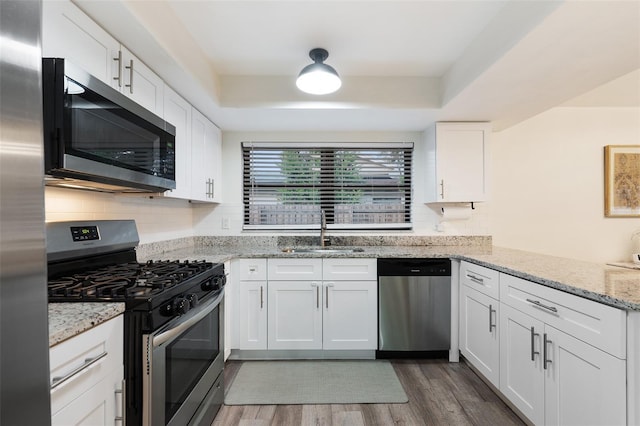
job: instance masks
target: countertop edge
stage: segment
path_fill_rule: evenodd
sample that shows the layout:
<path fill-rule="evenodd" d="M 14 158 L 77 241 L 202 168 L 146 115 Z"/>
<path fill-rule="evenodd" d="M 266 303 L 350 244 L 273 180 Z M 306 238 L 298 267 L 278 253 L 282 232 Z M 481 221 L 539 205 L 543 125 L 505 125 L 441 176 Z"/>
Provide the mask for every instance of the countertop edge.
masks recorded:
<path fill-rule="evenodd" d="M 50 348 L 94 327 L 103 323 L 123 313 L 125 309 L 125 303 L 106 303 L 100 302 L 84 303 L 71 302 L 67 303 L 48 303 L 49 332 L 49 346 Z"/>
<path fill-rule="evenodd" d="M 498 271 L 516 277 L 568 293 L 623 310 L 640 311 L 640 303 L 635 303 L 578 287 L 574 286 L 555 280 L 542 277 L 504 266 L 499 263 L 474 258 L 476 257 L 455 255 L 450 258 L 466 261 Z"/>

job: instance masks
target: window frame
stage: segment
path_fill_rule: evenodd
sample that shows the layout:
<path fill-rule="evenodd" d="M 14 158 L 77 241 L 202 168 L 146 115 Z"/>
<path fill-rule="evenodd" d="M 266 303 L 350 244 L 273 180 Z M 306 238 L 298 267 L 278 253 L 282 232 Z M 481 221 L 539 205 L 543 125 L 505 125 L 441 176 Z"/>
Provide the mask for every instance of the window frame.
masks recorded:
<path fill-rule="evenodd" d="M 413 230 L 412 214 L 413 194 L 413 164 L 414 142 L 349 142 L 345 143 L 329 142 L 267 142 L 243 141 L 241 145 L 243 183 L 242 187 L 243 207 L 243 230 L 274 230 L 285 230 L 289 231 L 306 230 L 316 230 L 320 228 L 320 210 L 327 212 L 327 229 L 332 230 Z M 287 150 L 316 151 L 320 152 L 319 168 L 320 183 L 317 187 L 320 192 L 319 208 L 317 212 L 317 219 L 311 223 L 250 224 L 251 211 L 251 198 L 255 196 L 255 188 L 279 187 L 273 184 L 254 185 L 251 176 L 252 150 L 261 150 Z M 335 161 L 337 151 L 357 151 L 397 151 L 401 153 L 402 163 L 399 174 L 399 180 L 403 184 L 395 184 L 396 191 L 391 193 L 401 200 L 399 204 L 402 208 L 398 214 L 403 214 L 403 222 L 382 223 L 378 222 L 356 223 L 334 223 L 335 215 L 334 206 L 338 205 L 335 194 L 338 187 L 335 183 L 336 179 L 336 163 L 326 164 L 331 161 Z M 369 182 L 362 188 L 371 191 L 375 195 L 377 191 L 384 192 L 385 187 L 394 188 L 394 185 L 373 185 Z M 315 188 L 314 184 L 300 184 L 299 188 Z M 291 189 L 298 186 L 289 184 L 281 187 Z M 376 203 L 364 204 L 374 206 Z M 385 213 L 376 212 L 381 215 Z"/>

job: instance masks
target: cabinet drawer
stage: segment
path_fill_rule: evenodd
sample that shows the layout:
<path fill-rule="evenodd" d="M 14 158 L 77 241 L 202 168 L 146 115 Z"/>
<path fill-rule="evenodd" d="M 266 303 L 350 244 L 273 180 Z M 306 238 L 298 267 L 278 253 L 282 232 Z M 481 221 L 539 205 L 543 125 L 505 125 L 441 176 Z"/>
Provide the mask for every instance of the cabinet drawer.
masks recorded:
<path fill-rule="evenodd" d="M 501 272 L 500 277 L 500 301 L 505 303 L 566 333 L 615 356 L 622 359 L 626 359 L 626 313 L 622 310 L 519 278 Z"/>
<path fill-rule="evenodd" d="M 268 280 L 322 280 L 322 259 L 318 258 L 307 258 L 305 259 L 269 259 L 268 264 Z"/>
<path fill-rule="evenodd" d="M 50 348 L 50 383 L 54 386 L 54 378 L 68 377 L 68 380 L 62 382 L 51 389 L 51 395 L 52 413 L 55 413 L 109 375 L 115 370 L 121 371 L 123 367 L 123 316 L 121 315 Z"/>
<path fill-rule="evenodd" d="M 235 263 L 236 267 L 234 272 L 237 271 L 237 281 L 267 280 L 267 259 L 255 259 L 240 259 Z"/>
<path fill-rule="evenodd" d="M 465 285 L 498 300 L 500 295 L 500 288 L 499 284 L 500 280 L 500 273 L 495 270 L 464 261 L 462 261 L 460 268 L 460 282 Z"/>
<path fill-rule="evenodd" d="M 377 263 L 376 259 L 358 258 L 341 258 L 339 259 L 336 258 L 332 259 L 323 259 L 323 280 L 328 281 L 351 281 L 358 280 L 362 281 L 373 280 L 377 280 Z"/>

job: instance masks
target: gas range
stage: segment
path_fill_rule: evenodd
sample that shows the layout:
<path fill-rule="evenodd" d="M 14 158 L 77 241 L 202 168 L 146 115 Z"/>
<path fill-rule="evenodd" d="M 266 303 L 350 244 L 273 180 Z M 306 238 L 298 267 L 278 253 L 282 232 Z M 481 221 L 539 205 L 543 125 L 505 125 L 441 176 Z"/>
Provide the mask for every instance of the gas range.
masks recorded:
<path fill-rule="evenodd" d="M 224 286 L 226 282 L 224 265 L 205 261 L 156 260 L 138 263 L 135 249 L 139 241 L 135 221 L 93 221 L 55 222 L 47 224 L 48 288 L 49 302 L 125 302 L 125 343 L 125 381 L 127 389 L 127 424 L 186 424 L 192 419 L 217 413 L 216 405 L 221 405 L 223 357 Z M 189 382 L 182 377 L 170 380 L 173 365 L 183 365 L 186 359 L 195 369 Z M 163 368 L 153 368 L 154 364 Z"/>

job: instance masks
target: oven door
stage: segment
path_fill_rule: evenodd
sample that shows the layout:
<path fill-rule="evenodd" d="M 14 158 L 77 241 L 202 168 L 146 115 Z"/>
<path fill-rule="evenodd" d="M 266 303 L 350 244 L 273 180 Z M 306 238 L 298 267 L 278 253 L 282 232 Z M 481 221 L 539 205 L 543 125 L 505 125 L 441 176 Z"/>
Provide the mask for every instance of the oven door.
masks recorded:
<path fill-rule="evenodd" d="M 143 370 L 146 377 L 143 383 L 143 425 L 185 425 L 205 423 L 210 424 L 223 402 L 224 396 L 223 378 L 222 374 L 224 361 L 223 326 L 224 313 L 223 290 L 215 298 L 192 309 L 185 315 L 177 318 L 152 334 L 143 336 L 146 353 Z"/>

